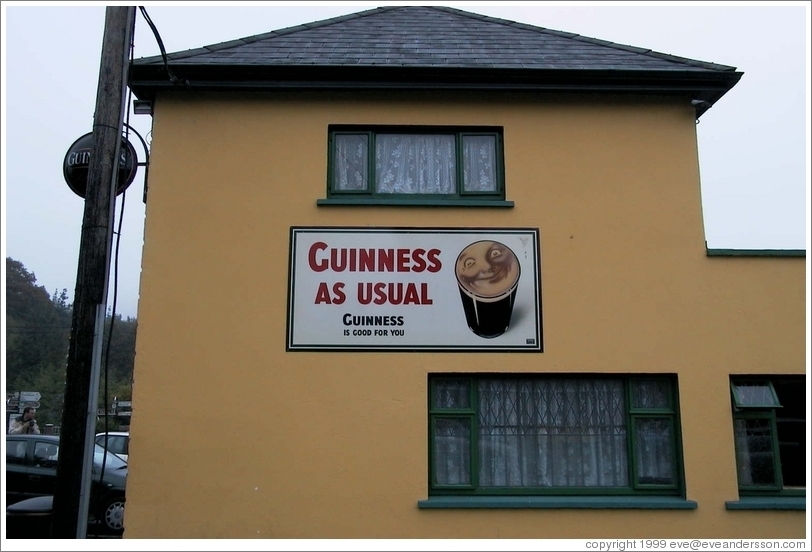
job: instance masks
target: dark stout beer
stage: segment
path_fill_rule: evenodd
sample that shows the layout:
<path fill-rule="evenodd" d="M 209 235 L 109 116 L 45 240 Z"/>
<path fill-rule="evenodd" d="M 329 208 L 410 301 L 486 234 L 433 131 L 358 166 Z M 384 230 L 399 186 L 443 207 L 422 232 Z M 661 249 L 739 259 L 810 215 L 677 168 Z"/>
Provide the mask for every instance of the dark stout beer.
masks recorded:
<path fill-rule="evenodd" d="M 468 327 L 477 335 L 486 338 L 496 337 L 504 333 L 509 327 L 520 274 L 520 265 L 514 252 L 504 244 L 494 241 L 479 241 L 471 244 L 462 250 L 456 261 L 455 272 Z"/>

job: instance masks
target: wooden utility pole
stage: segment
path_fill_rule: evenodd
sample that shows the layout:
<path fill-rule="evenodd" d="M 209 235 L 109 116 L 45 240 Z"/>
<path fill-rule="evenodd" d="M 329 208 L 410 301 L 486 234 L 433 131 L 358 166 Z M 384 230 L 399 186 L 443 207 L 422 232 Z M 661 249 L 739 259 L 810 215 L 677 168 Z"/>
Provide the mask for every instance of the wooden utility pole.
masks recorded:
<path fill-rule="evenodd" d="M 105 21 L 93 131 L 93 149 L 89 165 L 71 326 L 56 482 L 53 503 L 52 538 L 86 538 L 98 395 L 99 377 L 114 221 L 114 208 L 118 177 L 118 161 L 121 146 L 130 49 L 135 19 L 135 7 L 106 7 Z"/>

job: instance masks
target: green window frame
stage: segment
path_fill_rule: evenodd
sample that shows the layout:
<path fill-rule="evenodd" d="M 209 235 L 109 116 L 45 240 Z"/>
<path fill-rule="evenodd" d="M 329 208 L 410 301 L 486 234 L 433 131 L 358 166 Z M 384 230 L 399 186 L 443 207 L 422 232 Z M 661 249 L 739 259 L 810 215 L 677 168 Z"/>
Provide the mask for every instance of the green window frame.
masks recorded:
<path fill-rule="evenodd" d="M 676 376 L 672 375 L 474 374 L 430 374 L 428 385 L 428 478 L 430 496 L 685 496 Z"/>
<path fill-rule="evenodd" d="M 512 206 L 511 202 L 505 202 L 505 181 L 503 131 L 500 127 L 466 126 L 420 126 L 404 125 L 390 126 L 331 125 L 328 130 L 328 167 L 327 200 L 348 202 L 355 204 L 383 204 L 392 203 Z M 394 144 L 400 144 L 399 156 L 388 150 Z M 397 170 L 388 170 L 396 166 Z"/>
<path fill-rule="evenodd" d="M 806 381 L 804 376 L 731 376 L 730 386 L 737 473 L 740 496 L 805 496 L 806 490 L 805 467 L 806 436 L 806 410 L 805 399 Z"/>

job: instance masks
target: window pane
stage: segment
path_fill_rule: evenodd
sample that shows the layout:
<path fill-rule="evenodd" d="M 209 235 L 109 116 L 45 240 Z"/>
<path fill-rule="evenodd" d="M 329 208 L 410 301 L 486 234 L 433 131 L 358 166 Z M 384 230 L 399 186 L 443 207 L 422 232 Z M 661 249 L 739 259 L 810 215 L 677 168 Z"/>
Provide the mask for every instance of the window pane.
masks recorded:
<path fill-rule="evenodd" d="M 127 463 L 122 459 L 113 453 L 106 451 L 101 445 L 94 445 L 94 455 L 93 462 L 96 467 L 101 467 L 103 462 L 106 469 L 116 470 L 122 467 L 126 467 Z"/>
<path fill-rule="evenodd" d="M 463 136 L 462 140 L 463 148 L 463 185 L 464 191 L 473 192 L 493 192 L 497 190 L 496 162 L 496 138 L 492 136 Z"/>
<path fill-rule="evenodd" d="M 782 476 L 782 483 L 784 488 L 791 487 L 806 488 L 805 454 L 806 448 L 806 425 L 804 420 L 787 420 L 777 419 L 777 433 L 779 441 L 779 454 Z"/>
<path fill-rule="evenodd" d="M 470 418 L 455 418 L 439 417 L 434 419 L 434 445 L 435 449 L 434 460 L 434 471 L 436 484 L 443 485 L 467 485 L 471 483 L 470 476 Z"/>
<path fill-rule="evenodd" d="M 670 407 L 670 381 L 660 378 L 655 379 L 641 380 L 631 380 L 631 387 L 632 407 L 638 409 L 661 409 Z"/>
<path fill-rule="evenodd" d="M 454 135 L 416 135 L 381 134 L 376 137 L 376 192 L 381 193 L 414 194 L 456 194 L 456 156 Z"/>
<path fill-rule="evenodd" d="M 511 487 L 534 486 L 557 487 L 605 487 L 628 486 L 624 388 L 620 380 L 552 379 L 496 379 L 479 381 L 479 433 L 478 437 L 480 485 L 484 487 L 504 486 Z"/>
<path fill-rule="evenodd" d="M 670 418 L 636 418 L 635 423 L 635 443 L 637 475 L 639 484 L 673 485 L 676 481 L 676 468 L 674 464 L 673 445 L 674 436 L 671 429 Z"/>
<path fill-rule="evenodd" d="M 470 388 L 468 380 L 439 380 L 434 386 L 433 407 L 445 409 L 465 409 L 470 408 Z"/>
<path fill-rule="evenodd" d="M 34 465 L 42 467 L 56 467 L 58 456 L 58 445 L 46 442 L 36 442 L 34 452 Z"/>
<path fill-rule="evenodd" d="M 769 419 L 736 419 L 734 423 L 734 431 L 739 482 L 739 486 L 767 485 L 772 486 L 776 485 L 775 474 L 775 461 L 772 446 L 772 439 L 770 423 Z"/>
<path fill-rule="evenodd" d="M 26 446 L 26 442 L 16 441 L 7 441 L 6 462 L 12 464 L 25 464 Z"/>
<path fill-rule="evenodd" d="M 762 406 L 777 407 L 781 406 L 768 382 L 739 382 L 734 384 L 736 404 L 737 407 L 749 407 Z"/>
<path fill-rule="evenodd" d="M 783 408 L 776 409 L 776 428 L 779 444 L 779 454 L 782 476 L 783 488 L 793 487 L 800 488 L 806 487 L 806 442 L 807 438 L 806 407 L 806 393 L 807 383 L 804 376 L 780 378 L 772 381 L 774 389 Z"/>
<path fill-rule="evenodd" d="M 333 189 L 339 191 L 366 191 L 368 187 L 368 135 L 336 134 L 334 141 L 335 147 L 333 169 Z"/>

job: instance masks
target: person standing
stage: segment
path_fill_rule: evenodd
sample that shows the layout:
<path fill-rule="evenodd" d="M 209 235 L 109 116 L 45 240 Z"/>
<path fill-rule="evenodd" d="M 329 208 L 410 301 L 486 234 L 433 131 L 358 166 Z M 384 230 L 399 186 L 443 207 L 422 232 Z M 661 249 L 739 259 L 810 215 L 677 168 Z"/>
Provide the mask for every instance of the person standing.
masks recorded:
<path fill-rule="evenodd" d="M 24 407 L 23 414 L 13 419 L 9 426 L 8 433 L 11 434 L 40 434 L 40 430 L 38 427 L 35 419 L 36 409 L 32 407 Z"/>

